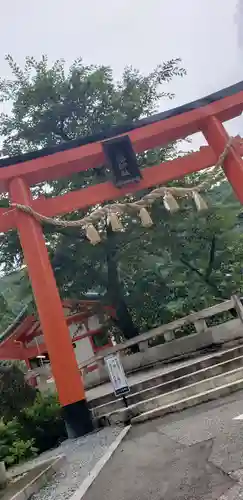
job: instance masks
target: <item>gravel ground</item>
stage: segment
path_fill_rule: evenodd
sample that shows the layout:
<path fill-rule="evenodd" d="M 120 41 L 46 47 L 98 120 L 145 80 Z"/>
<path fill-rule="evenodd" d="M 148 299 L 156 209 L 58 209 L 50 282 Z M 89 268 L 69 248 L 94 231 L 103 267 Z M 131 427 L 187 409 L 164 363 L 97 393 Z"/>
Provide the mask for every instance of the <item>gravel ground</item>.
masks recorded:
<path fill-rule="evenodd" d="M 65 441 L 62 445 L 52 452 L 48 452 L 48 456 L 43 454 L 40 459 L 46 459 L 59 454 L 64 454 L 67 459 L 67 463 L 62 467 L 60 471 L 55 474 L 50 482 L 36 494 L 32 496 L 32 500 L 67 500 L 75 491 L 89 474 L 95 465 L 104 454 L 112 443 L 120 433 L 122 429 L 119 427 L 107 427 L 97 432 L 78 439 Z"/>

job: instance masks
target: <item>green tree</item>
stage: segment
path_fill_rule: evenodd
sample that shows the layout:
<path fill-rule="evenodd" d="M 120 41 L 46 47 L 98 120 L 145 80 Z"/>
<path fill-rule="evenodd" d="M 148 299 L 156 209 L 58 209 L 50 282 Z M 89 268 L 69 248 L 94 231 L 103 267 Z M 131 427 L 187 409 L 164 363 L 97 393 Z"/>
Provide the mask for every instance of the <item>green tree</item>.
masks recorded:
<path fill-rule="evenodd" d="M 154 112 L 161 98 L 173 98 L 172 94 L 163 91 L 163 84 L 170 82 L 173 77 L 184 75 L 185 71 L 181 68 L 179 58 L 162 64 L 145 77 L 133 68 L 126 68 L 120 81 L 114 81 L 111 68 L 102 66 L 85 66 L 81 59 L 77 60 L 66 73 L 64 61 L 60 60 L 50 67 L 45 56 L 39 62 L 27 56 L 23 70 L 17 65 L 11 56 L 7 56 L 7 60 L 14 76 L 9 80 L 2 79 L 0 83 L 0 101 L 12 101 L 12 114 L 1 114 L 0 132 L 3 138 L 2 154 L 12 155 L 42 147 L 54 145 L 77 137 L 101 132 L 112 126 L 127 123 Z M 69 272 L 62 274 L 64 258 L 72 274 L 74 262 L 70 259 L 71 238 L 67 244 L 67 238 L 62 235 L 57 240 L 48 235 L 50 246 L 53 252 L 54 266 L 60 286 L 64 293 L 78 292 L 101 287 L 102 291 L 107 290 L 108 298 L 117 310 L 118 324 L 126 337 L 134 336 L 137 332 L 125 300 L 120 280 L 113 234 L 108 226 L 106 243 L 104 247 L 94 251 L 89 247 L 86 260 L 89 271 L 85 285 L 80 287 L 80 282 L 70 290 Z M 79 174 L 51 184 L 51 194 L 58 194 L 102 180 L 104 176 L 102 165 L 98 171 Z M 22 259 L 21 251 L 15 233 L 3 237 L 2 248 L 2 261 L 7 269 L 20 264 Z M 175 146 L 171 145 L 166 149 L 159 149 L 142 156 L 143 163 L 150 164 L 159 159 L 162 160 L 173 153 Z M 98 262 L 104 252 L 106 265 L 101 271 L 99 263 L 95 268 L 93 262 L 94 252 Z M 82 259 L 80 273 L 83 279 L 85 264 Z M 37 192 L 46 192 L 46 186 L 42 185 L 37 188 Z"/>
<path fill-rule="evenodd" d="M 102 230 L 102 243 L 93 248 L 78 230 L 68 229 L 58 233 L 50 227 L 44 228 L 57 281 L 62 295 L 79 298 L 89 291 L 96 291 L 106 301 L 113 304 L 117 312 L 118 324 L 125 337 L 134 336 L 139 329 L 145 329 L 211 303 L 229 296 L 232 291 L 241 290 L 242 282 L 241 264 L 242 242 L 240 219 L 236 219 L 241 209 L 224 180 L 207 194 L 210 210 L 206 213 L 198 214 L 190 201 L 183 201 L 180 212 L 172 216 L 158 203 L 151 209 L 155 227 L 145 231 L 138 222 L 123 217 L 125 232 L 113 233 L 105 220 Z M 163 85 L 185 74 L 178 59 L 164 63 L 146 76 L 131 68 L 126 68 L 120 81 L 115 81 L 110 68 L 104 67 L 86 66 L 78 59 L 66 72 L 64 61 L 58 61 L 50 67 L 45 56 L 38 62 L 31 58 L 26 58 L 26 64 L 22 70 L 9 55 L 8 60 L 13 75 L 11 80 L 0 80 L 0 98 L 2 102 L 11 101 L 12 113 L 2 114 L 0 122 L 0 133 L 3 138 L 3 154 L 11 155 L 61 143 L 77 137 L 102 132 L 114 125 L 124 124 L 153 113 L 162 99 L 173 98 L 171 94 L 163 91 Z M 48 187 L 44 184 L 37 186 L 33 192 L 52 196 L 103 181 L 105 174 L 102 164 L 99 169 L 74 175 L 69 179 L 64 179 L 53 182 Z M 22 265 L 22 256 L 17 236 L 14 231 L 2 237 L 0 259 L 7 271 Z M 158 148 L 140 155 L 139 159 L 143 167 L 166 160 L 177 154 L 176 146 L 172 143 L 166 148 Z M 179 183 L 197 184 L 207 173 L 193 174 Z M 82 212 L 68 215 L 69 219 L 83 216 Z"/>
<path fill-rule="evenodd" d="M 0 361 L 0 387 L 1 393 L 0 414 L 0 418 L 10 419 L 19 414 L 23 408 L 29 406 L 34 402 L 36 395 L 36 390 L 29 385 L 25 380 L 24 373 L 18 365 L 18 363 L 12 362 L 6 362 Z"/>
<path fill-rule="evenodd" d="M 209 210 L 198 214 L 190 201 L 181 203 L 181 211 L 171 216 L 161 204 L 155 205 L 151 211 L 154 227 L 145 231 L 139 223 L 129 221 L 125 233 L 113 233 L 113 257 L 118 264 L 119 278 L 122 282 L 126 302 L 133 314 L 133 319 L 140 329 L 144 330 L 163 322 L 169 322 L 174 318 L 205 307 L 211 304 L 228 298 L 232 293 L 242 291 L 242 270 L 241 257 L 243 249 L 242 227 L 238 215 L 240 211 L 240 204 L 234 199 L 227 183 L 223 182 L 220 187 L 215 187 L 207 195 Z M 107 267 L 105 261 L 111 241 L 104 238 L 101 244 L 89 250 L 90 244 L 66 235 L 55 254 L 54 263 L 57 277 L 65 291 L 69 291 L 76 296 L 83 290 L 95 288 L 103 294 L 107 289 Z M 70 270 L 63 278 L 63 267 Z"/>

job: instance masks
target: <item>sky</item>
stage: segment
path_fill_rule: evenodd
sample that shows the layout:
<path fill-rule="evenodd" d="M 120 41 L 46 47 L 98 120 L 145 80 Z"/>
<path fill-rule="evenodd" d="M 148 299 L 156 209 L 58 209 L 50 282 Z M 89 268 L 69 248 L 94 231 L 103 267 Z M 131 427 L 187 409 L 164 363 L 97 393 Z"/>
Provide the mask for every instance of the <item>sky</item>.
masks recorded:
<path fill-rule="evenodd" d="M 177 95 L 173 103 L 161 102 L 161 109 L 182 104 L 213 92 L 243 79 L 243 0 L 121 0 L 117 2 L 113 0 L 43 0 L 39 2 L 31 0 L 8 0 L 1 5 L 0 55 L 0 76 L 5 77 L 9 76 L 8 66 L 4 60 L 5 54 L 10 53 L 21 64 L 27 54 L 38 58 L 44 53 L 48 55 L 51 61 L 63 57 L 69 64 L 77 57 L 82 56 L 85 63 L 112 65 L 115 77 L 119 77 L 125 65 L 132 65 L 138 68 L 144 73 L 148 72 L 161 62 L 176 57 L 181 57 L 183 66 L 187 69 L 187 77 L 175 79 L 169 86 L 169 90 Z M 231 124 L 229 130 L 231 134 L 243 133 L 243 119 L 239 118 Z"/>

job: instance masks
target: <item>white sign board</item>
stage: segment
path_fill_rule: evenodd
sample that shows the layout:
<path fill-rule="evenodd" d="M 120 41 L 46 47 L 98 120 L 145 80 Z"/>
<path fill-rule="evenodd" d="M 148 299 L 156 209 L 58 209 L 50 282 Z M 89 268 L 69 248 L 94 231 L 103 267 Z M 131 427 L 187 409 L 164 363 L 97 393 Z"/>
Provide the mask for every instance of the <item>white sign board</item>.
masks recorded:
<path fill-rule="evenodd" d="M 128 383 L 119 355 L 110 355 L 104 358 L 106 366 L 108 370 L 109 376 L 116 396 L 123 395 L 129 392 L 130 390 Z"/>

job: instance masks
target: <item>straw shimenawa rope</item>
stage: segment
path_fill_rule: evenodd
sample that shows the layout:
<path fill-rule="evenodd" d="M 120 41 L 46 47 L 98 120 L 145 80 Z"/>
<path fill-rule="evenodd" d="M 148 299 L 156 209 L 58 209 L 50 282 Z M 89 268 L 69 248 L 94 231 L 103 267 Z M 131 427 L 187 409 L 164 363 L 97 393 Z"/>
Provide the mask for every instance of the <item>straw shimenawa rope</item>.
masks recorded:
<path fill-rule="evenodd" d="M 118 217 L 119 215 L 128 214 L 134 214 L 139 216 L 143 226 L 148 227 L 153 225 L 152 219 L 147 209 L 156 201 L 162 198 L 165 208 L 172 213 L 179 210 L 179 206 L 176 198 L 191 198 L 194 200 L 197 210 L 203 210 L 207 208 L 207 205 L 200 193 L 210 187 L 212 181 L 216 182 L 219 177 L 218 169 L 223 166 L 225 160 L 232 145 L 233 138 L 230 138 L 224 150 L 221 154 L 209 177 L 204 181 L 198 185 L 193 187 L 171 187 L 163 186 L 153 190 L 138 201 L 132 202 L 115 203 L 98 208 L 93 211 L 81 219 L 71 221 L 63 220 L 45 216 L 35 211 L 32 207 L 23 205 L 16 203 L 12 203 L 12 207 L 33 216 L 37 221 L 59 227 L 78 227 L 82 228 L 86 231 L 86 235 L 93 246 L 101 241 L 100 234 L 93 225 L 105 217 L 110 223 L 113 231 L 121 231 L 123 228 L 122 224 Z"/>

